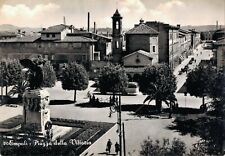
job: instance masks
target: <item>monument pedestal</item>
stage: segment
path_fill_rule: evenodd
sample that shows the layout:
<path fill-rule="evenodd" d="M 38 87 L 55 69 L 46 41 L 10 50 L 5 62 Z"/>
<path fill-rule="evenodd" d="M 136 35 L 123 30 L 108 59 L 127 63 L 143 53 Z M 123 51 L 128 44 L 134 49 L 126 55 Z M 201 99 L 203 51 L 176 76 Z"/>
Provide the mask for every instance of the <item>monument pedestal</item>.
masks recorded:
<path fill-rule="evenodd" d="M 46 90 L 42 89 L 36 89 L 34 90 L 28 90 L 24 93 L 23 100 L 24 106 L 23 115 L 24 121 L 23 126 L 24 130 L 30 131 L 30 132 L 42 134 L 45 136 L 50 135 L 51 131 L 51 127 L 52 127 L 50 119 L 50 111 L 48 107 L 50 101 L 49 97 L 49 93 Z"/>

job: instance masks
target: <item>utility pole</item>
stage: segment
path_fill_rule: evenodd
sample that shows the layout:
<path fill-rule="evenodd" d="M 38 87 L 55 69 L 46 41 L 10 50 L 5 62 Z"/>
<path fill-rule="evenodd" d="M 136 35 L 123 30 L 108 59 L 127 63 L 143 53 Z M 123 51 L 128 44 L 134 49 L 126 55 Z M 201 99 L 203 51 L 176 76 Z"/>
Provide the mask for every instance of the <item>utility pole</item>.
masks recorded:
<path fill-rule="evenodd" d="M 174 41 L 173 37 L 174 39 L 173 29 L 172 27 L 172 36 L 171 34 L 172 38 L 172 62 L 171 67 L 172 65 L 172 71 L 174 67 L 174 54 L 173 47 Z"/>
<path fill-rule="evenodd" d="M 120 121 L 118 121 L 119 127 L 119 138 L 120 152 L 119 151 L 120 155 L 121 156 L 122 156 L 122 135 L 121 131 L 122 133 L 121 129 L 122 131 L 121 117 L 121 96 L 119 93 L 119 116 L 118 120 Z"/>
<path fill-rule="evenodd" d="M 124 156 L 126 156 L 126 149 L 125 138 L 125 134 L 124 123 L 122 123 L 123 131 L 123 148 Z"/>

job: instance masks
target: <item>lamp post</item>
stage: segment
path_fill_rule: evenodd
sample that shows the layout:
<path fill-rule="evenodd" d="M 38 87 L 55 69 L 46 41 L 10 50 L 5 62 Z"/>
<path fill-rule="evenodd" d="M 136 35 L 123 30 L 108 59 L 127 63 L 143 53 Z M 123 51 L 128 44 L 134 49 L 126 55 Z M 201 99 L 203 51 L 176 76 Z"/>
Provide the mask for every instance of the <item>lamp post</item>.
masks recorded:
<path fill-rule="evenodd" d="M 118 129 L 117 133 L 118 131 L 119 141 L 119 146 L 120 148 L 119 155 L 122 156 L 122 138 L 123 136 L 124 137 L 124 128 L 123 131 L 123 135 L 122 137 L 122 124 L 121 120 L 122 122 L 121 117 L 121 93 L 119 93 L 117 97 L 119 98 L 113 98 L 112 101 L 114 105 L 111 107 L 110 108 L 110 112 L 109 117 L 111 117 L 111 114 L 117 112 L 117 119 Z M 124 139 L 123 137 L 124 147 L 125 149 L 125 137 Z M 124 152 L 124 156 L 125 156 L 125 150 Z"/>

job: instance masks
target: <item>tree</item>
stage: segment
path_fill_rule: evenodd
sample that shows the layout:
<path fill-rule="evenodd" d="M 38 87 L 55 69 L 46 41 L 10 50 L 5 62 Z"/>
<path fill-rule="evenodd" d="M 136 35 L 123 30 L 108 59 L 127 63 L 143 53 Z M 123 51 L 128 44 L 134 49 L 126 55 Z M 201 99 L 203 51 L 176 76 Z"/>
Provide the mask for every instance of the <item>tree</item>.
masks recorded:
<path fill-rule="evenodd" d="M 20 80 L 22 77 L 22 67 L 19 62 L 19 60 L 13 59 L 14 60 L 8 59 L 7 62 L 7 73 L 6 71 L 7 76 L 6 91 L 6 96 L 8 91 L 8 86 L 16 85 Z"/>
<path fill-rule="evenodd" d="M 61 83 L 62 81 L 62 88 L 65 90 L 74 90 L 74 102 L 76 102 L 76 90 L 83 90 L 87 88 L 88 86 L 88 82 L 89 80 L 88 75 L 85 69 L 82 65 L 80 65 L 75 62 L 72 62 L 68 64 L 63 71 L 62 74 Z"/>
<path fill-rule="evenodd" d="M 112 92 L 113 92 L 113 96 L 116 92 L 124 92 L 126 87 L 127 87 L 128 81 L 128 77 L 125 72 L 123 68 L 121 68 L 121 66 L 108 65 L 101 69 L 101 72 L 99 78 L 99 88 L 101 93 Z"/>
<path fill-rule="evenodd" d="M 162 144 L 159 140 L 155 140 L 155 142 L 151 139 L 148 136 L 148 139 L 144 140 L 142 144 L 141 143 L 141 148 L 140 155 L 143 156 L 178 156 L 182 156 L 186 154 L 186 146 L 184 142 L 176 138 L 173 139 L 171 143 L 169 140 L 170 139 L 163 139 L 163 140 Z"/>
<path fill-rule="evenodd" d="M 205 104 L 204 99 L 205 96 L 210 94 L 210 91 L 211 87 L 216 75 L 216 71 L 212 66 L 208 65 L 209 66 L 204 66 L 200 65 L 194 70 L 189 73 L 188 73 L 186 82 L 187 94 L 188 92 L 191 96 L 202 97 L 202 105 L 206 108 Z"/>
<path fill-rule="evenodd" d="M 211 84 L 209 96 L 213 99 L 211 105 L 214 110 L 215 114 L 219 117 L 225 118 L 225 73 L 223 71 L 219 71 L 216 75 L 216 77 L 214 78 L 212 83 Z"/>
<path fill-rule="evenodd" d="M 57 80 L 55 70 L 54 72 L 53 66 L 49 63 L 51 62 L 47 61 L 46 62 L 42 68 L 43 72 L 43 82 L 42 86 L 45 87 L 54 87 L 56 80 Z"/>
<path fill-rule="evenodd" d="M 1 87 L 6 87 L 6 97 L 8 93 L 8 86 L 11 86 L 17 84 L 18 82 L 21 78 L 21 72 L 22 68 L 18 60 L 14 59 L 4 59 L 2 60 L 1 61 L 1 70 L 0 68 L 1 72 L 0 71 L 1 75 Z"/>
<path fill-rule="evenodd" d="M 172 103 L 175 103 L 176 99 L 175 95 L 174 94 L 176 90 L 176 79 L 171 70 L 166 64 L 157 64 L 159 65 L 150 66 L 145 69 L 140 78 L 139 84 L 141 92 L 148 95 L 144 101 L 144 103 L 149 100 L 149 104 L 154 98 L 156 101 L 156 106 L 159 112 L 161 111 L 162 103 L 163 100 L 168 106 L 172 107 Z"/>

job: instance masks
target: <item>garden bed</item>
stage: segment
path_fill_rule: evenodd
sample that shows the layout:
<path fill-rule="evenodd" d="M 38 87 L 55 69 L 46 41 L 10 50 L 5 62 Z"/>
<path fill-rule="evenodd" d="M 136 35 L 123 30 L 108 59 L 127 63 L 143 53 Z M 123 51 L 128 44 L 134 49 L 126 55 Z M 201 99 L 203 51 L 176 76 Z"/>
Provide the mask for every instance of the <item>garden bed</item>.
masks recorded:
<path fill-rule="evenodd" d="M 11 155 L 15 153 L 17 153 L 17 155 L 23 155 L 27 153 L 27 154 L 32 155 L 67 155 L 71 154 L 78 155 L 88 148 L 90 146 L 110 129 L 115 125 L 115 123 L 97 122 L 89 121 L 75 120 L 69 119 L 55 118 L 51 118 L 53 125 L 66 126 L 68 127 L 79 128 L 79 130 L 71 131 L 67 134 L 59 138 L 57 141 L 62 141 L 68 143 L 65 145 L 66 144 L 60 145 L 62 144 L 54 145 L 43 146 L 41 145 L 29 145 L 17 147 L 18 146 L 4 146 L 4 150 L 2 150 L 2 154 L 7 155 Z M 71 144 L 71 140 L 74 140 L 79 141 L 78 143 L 78 144 Z M 85 140 L 88 144 L 82 144 Z M 36 137 L 35 140 L 36 140 L 40 139 Z M 24 138 L 25 141 L 28 138 Z M 38 141 L 42 141 L 44 140 L 40 140 Z M 19 140 L 22 142 L 24 141 Z M 79 142 L 81 142 L 81 143 L 80 145 Z"/>

